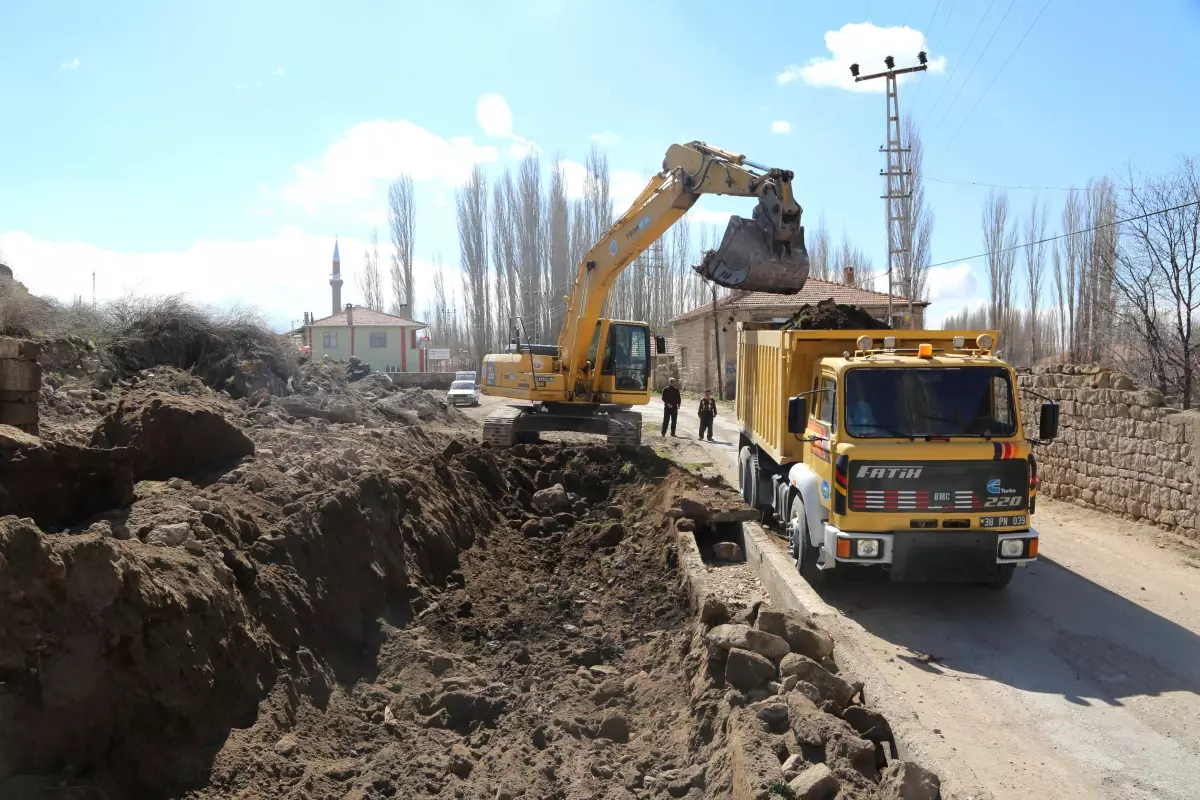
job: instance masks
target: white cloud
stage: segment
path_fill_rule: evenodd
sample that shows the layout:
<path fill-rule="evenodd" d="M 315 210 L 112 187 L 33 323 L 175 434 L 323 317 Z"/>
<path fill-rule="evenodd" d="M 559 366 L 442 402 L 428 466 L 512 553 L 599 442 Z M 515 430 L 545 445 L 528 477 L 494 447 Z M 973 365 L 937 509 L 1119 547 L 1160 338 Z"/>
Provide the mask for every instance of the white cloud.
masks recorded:
<path fill-rule="evenodd" d="M 606 130 L 602 132 L 589 135 L 591 141 L 603 147 L 614 147 L 620 144 L 620 135 L 610 130 Z"/>
<path fill-rule="evenodd" d="M 905 26 L 882 27 L 866 22 L 845 24 L 840 30 L 826 32 L 824 39 L 829 55 L 811 59 L 806 66 L 790 65 L 775 77 L 782 86 L 800 79 L 812 86 L 842 88 L 850 91 L 880 93 L 884 91 L 886 82 L 882 80 L 855 82 L 849 68 L 852 63 L 858 63 L 863 75 L 885 70 L 884 58 L 890 54 L 899 60 L 899 66 L 908 66 L 906 60 L 923 48 L 924 36 L 920 31 Z M 934 73 L 945 72 L 946 56 L 932 56 L 929 60 L 928 71 Z M 898 77 L 902 84 L 914 76 L 910 74 Z"/>
<path fill-rule="evenodd" d="M 263 217 L 272 216 L 274 212 L 273 208 L 267 206 L 257 208 L 252 212 L 254 216 Z"/>
<path fill-rule="evenodd" d="M 785 120 L 778 120 L 771 123 L 771 132 L 774 134 L 789 134 L 791 131 L 791 123 Z"/>
<path fill-rule="evenodd" d="M 975 297 L 979 289 L 979 284 L 970 263 L 964 262 L 959 264 L 950 266 L 933 267 L 929 270 L 927 282 L 930 303 L 950 303 L 963 302 Z"/>
<path fill-rule="evenodd" d="M 584 197 L 584 190 L 587 173 L 586 167 L 581 163 L 567 159 L 563 159 L 558 162 L 559 169 L 562 171 L 567 198 L 578 199 Z"/>
<path fill-rule="evenodd" d="M 455 187 L 465 182 L 476 164 L 495 162 L 499 157 L 497 150 L 489 145 L 478 145 L 470 136 L 443 138 L 408 120 L 379 120 L 360 123 L 349 130 L 323 154 L 316 164 L 299 164 L 293 167 L 296 180 L 283 188 L 283 196 L 311 211 L 321 204 L 351 204 L 369 202 L 376 196 L 377 184 L 407 172 L 416 181 L 436 181 L 444 186 Z"/>
<path fill-rule="evenodd" d="M 75 70 L 79 68 L 81 62 L 78 57 L 75 57 L 69 61 L 65 62 L 60 65 L 60 70 Z"/>
<path fill-rule="evenodd" d="M 494 138 L 513 138 L 513 118 L 511 109 L 504 97 L 497 93 L 489 93 L 480 97 L 477 103 L 476 112 L 477 120 L 480 126 L 487 135 Z"/>
<path fill-rule="evenodd" d="M 283 67 L 279 65 L 272 73 L 273 76 L 281 78 L 285 76 L 285 72 Z"/>
<path fill-rule="evenodd" d="M 687 218 L 696 224 L 712 225 L 724 228 L 732 215 L 732 212 L 703 208 L 694 208 L 688 213 Z"/>
<path fill-rule="evenodd" d="M 92 272 L 96 273 L 97 296 L 100 303 L 131 292 L 148 296 L 183 293 L 196 302 L 226 307 L 235 304 L 255 306 L 280 328 L 300 319 L 306 310 L 323 317 L 331 312 L 329 278 L 333 245 L 332 237 L 306 235 L 297 227 L 284 227 L 273 237 L 251 241 L 199 240 L 186 250 L 154 253 L 121 253 L 86 243 L 44 241 L 17 230 L 0 234 L 0 245 L 17 277 L 33 294 L 69 300 L 75 294 L 91 298 Z M 357 280 L 367 240 L 342 237 L 339 243 L 344 281 L 342 302 L 361 302 Z M 432 300 L 434 274 L 440 267 L 418 258 L 415 267 L 418 315 Z M 447 287 L 458 284 L 458 268 L 442 266 Z M 380 263 L 386 265 L 390 260 L 392 249 L 386 240 L 380 242 Z"/>

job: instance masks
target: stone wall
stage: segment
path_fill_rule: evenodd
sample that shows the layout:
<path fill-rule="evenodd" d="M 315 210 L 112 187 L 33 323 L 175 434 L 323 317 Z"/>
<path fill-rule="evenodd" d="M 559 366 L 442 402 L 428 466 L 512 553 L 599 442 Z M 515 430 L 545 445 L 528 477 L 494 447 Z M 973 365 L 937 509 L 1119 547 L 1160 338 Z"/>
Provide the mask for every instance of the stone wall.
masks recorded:
<path fill-rule="evenodd" d="M 41 384 L 41 368 L 37 360 L 39 349 L 37 343 L 8 337 L 0 337 L 0 424 L 10 425 L 30 434 L 38 435 L 38 401 Z"/>
<path fill-rule="evenodd" d="M 1036 438 L 1040 408 L 1044 400 L 1035 393 L 1060 402 L 1060 431 L 1054 443 L 1033 449 L 1039 463 L 1039 486 L 1042 494 L 1153 523 L 1196 538 L 1197 489 L 1195 449 L 1200 431 L 1200 414 L 1166 407 L 1159 391 L 1139 388 L 1129 376 L 1100 367 L 1056 365 L 1038 368 L 1019 377 L 1027 437 Z"/>
<path fill-rule="evenodd" d="M 455 377 L 455 372 L 410 372 L 406 373 L 394 372 L 388 372 L 387 374 L 397 386 L 406 388 L 415 387 L 431 390 L 448 390 Z M 480 382 L 482 382 L 482 373 L 479 374 Z"/>

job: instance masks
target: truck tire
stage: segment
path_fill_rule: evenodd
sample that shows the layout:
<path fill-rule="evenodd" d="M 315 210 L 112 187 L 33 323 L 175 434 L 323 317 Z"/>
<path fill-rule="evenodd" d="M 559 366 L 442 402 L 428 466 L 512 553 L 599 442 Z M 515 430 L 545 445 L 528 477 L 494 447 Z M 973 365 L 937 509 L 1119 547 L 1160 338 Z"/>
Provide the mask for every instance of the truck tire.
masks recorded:
<path fill-rule="evenodd" d="M 1016 564 L 1006 564 L 998 565 L 996 572 L 991 581 L 985 584 L 990 588 L 1001 590 L 1007 587 L 1015 574 Z"/>
<path fill-rule="evenodd" d="M 800 496 L 797 494 L 792 497 L 788 515 L 787 527 L 788 531 L 789 553 L 795 561 L 797 570 L 806 581 L 815 589 L 827 584 L 830 577 L 829 571 L 821 570 L 817 565 L 819 549 L 811 544 L 808 524 L 803 502 Z"/>
<path fill-rule="evenodd" d="M 750 447 L 744 445 L 739 454 L 739 479 L 742 496 L 745 503 L 752 508 L 758 509 L 758 462 Z"/>

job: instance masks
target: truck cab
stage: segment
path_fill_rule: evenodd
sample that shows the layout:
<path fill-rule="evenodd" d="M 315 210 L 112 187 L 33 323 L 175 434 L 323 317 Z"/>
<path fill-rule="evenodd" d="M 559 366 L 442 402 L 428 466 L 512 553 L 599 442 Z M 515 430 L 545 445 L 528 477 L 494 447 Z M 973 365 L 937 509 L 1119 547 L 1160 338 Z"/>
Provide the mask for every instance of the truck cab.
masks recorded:
<path fill-rule="evenodd" d="M 826 579 L 837 569 L 880 565 L 896 580 L 976 582 L 1001 587 L 1010 581 L 1016 566 L 1037 559 L 1038 535 L 1031 523 L 1036 501 L 1037 467 L 1031 444 L 1024 435 L 1017 384 L 1012 368 L 993 355 L 996 332 L 952 331 L 813 331 L 775 330 L 746 326 L 739 334 L 738 416 L 742 428 L 738 463 L 745 501 L 768 512 L 786 533 L 790 552 L 802 573 L 814 584 Z M 1057 405 L 1043 406 L 1039 440 L 1053 438 L 1057 427 Z"/>

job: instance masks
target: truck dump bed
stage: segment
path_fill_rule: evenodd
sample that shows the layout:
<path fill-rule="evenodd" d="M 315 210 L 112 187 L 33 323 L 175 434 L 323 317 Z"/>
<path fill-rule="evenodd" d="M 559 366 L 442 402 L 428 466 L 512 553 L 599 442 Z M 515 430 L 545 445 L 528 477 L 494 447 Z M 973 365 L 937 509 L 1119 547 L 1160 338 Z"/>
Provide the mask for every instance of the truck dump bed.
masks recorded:
<path fill-rule="evenodd" d="M 962 336 L 970 343 L 983 331 L 921 330 L 780 330 L 767 324 L 746 324 L 739 333 L 736 408 L 743 434 L 781 465 L 803 460 L 803 438 L 786 432 L 787 399 L 814 388 L 806 383 L 813 374 L 814 362 L 818 358 L 852 356 L 856 349 L 856 340 L 863 335 L 871 337 L 878 348 L 884 336 L 895 336 L 897 348 L 915 348 L 920 344 L 931 344 L 935 351 L 952 349 L 954 338 Z"/>

